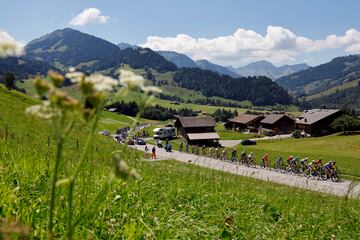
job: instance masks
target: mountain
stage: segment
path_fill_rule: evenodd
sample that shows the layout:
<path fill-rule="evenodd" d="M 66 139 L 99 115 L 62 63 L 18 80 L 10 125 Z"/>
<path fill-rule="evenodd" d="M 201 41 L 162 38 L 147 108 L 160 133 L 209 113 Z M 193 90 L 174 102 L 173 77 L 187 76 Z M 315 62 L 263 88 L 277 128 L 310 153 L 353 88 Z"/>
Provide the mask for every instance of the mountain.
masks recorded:
<path fill-rule="evenodd" d="M 118 44 L 118 47 L 122 50 L 126 49 L 127 48 L 137 49 L 140 47 L 136 45 L 132 45 L 124 42 L 122 42 Z"/>
<path fill-rule="evenodd" d="M 195 62 L 199 68 L 203 69 L 204 70 L 208 70 L 219 73 L 219 74 L 224 75 L 222 74 L 228 75 L 232 77 L 239 77 L 240 75 L 236 73 L 231 71 L 226 67 L 212 63 L 206 60 L 199 60 Z"/>
<path fill-rule="evenodd" d="M 236 73 L 237 73 L 243 76 L 266 76 L 274 80 L 280 77 L 287 75 L 309 68 L 309 67 L 306 63 L 301 64 L 289 65 L 285 65 L 278 67 L 275 66 L 270 62 L 263 60 L 262 61 L 258 61 L 247 65 L 242 67 L 236 68 Z"/>
<path fill-rule="evenodd" d="M 189 57 L 184 54 L 176 53 L 178 52 L 168 51 L 157 51 L 158 53 L 164 57 L 164 58 L 173 63 L 179 68 L 184 68 L 182 67 L 190 68 L 194 68 L 198 67 L 196 63 Z"/>
<path fill-rule="evenodd" d="M 305 70 L 285 76 L 276 80 L 278 84 L 287 89 L 294 94 L 298 96 L 303 95 L 310 95 L 318 93 L 329 89 L 335 87 L 343 85 L 360 78 L 360 55 L 350 55 L 348 56 L 335 58 L 329 62 L 315 67 L 311 67 Z"/>
<path fill-rule="evenodd" d="M 0 82 L 2 82 L 2 78 L 7 72 L 11 72 L 15 75 L 16 79 L 26 79 L 33 76 L 40 74 L 41 75 L 45 75 L 50 69 L 57 70 L 56 68 L 42 61 L 34 61 L 25 59 L 23 58 L 11 57 L 9 58 L 0 58 Z"/>
<path fill-rule="evenodd" d="M 121 59 L 123 63 L 128 63 L 131 67 L 136 68 L 151 68 L 155 69 L 159 72 L 175 71 L 179 68 L 173 63 L 167 60 L 162 56 L 158 53 L 154 51 L 149 48 L 139 48 L 137 49 L 127 48 L 121 51 Z"/>
<path fill-rule="evenodd" d="M 343 107 L 356 109 L 360 112 L 360 105 L 356 104 L 360 102 L 360 94 L 357 93 L 360 91 L 360 55 L 350 55 L 332 59 L 330 62 L 285 76 L 276 80 L 278 84 L 286 89 L 295 96 L 299 98 L 305 105 L 309 105 L 312 107 L 320 107 L 324 106 L 329 107 L 335 107 L 339 108 Z"/>
<path fill-rule="evenodd" d="M 119 65 L 119 59 L 121 59 L 120 49 L 115 45 L 103 39 L 68 28 L 55 31 L 32 41 L 25 46 L 26 56 L 25 54 L 26 59 L 43 61 L 58 67 L 63 70 L 64 70 L 70 66 L 73 66 L 85 71 L 92 72 L 110 68 Z"/>
<path fill-rule="evenodd" d="M 282 104 L 286 105 L 291 104 L 292 99 L 286 91 L 270 79 L 264 76 L 256 77 L 249 77 L 233 78 L 228 75 L 221 75 L 215 72 L 208 70 L 204 70 L 197 68 L 182 68 L 175 72 L 173 79 L 180 87 L 191 89 L 200 92 L 207 97 L 216 96 L 239 101 L 250 101 L 252 104 L 260 106 Z"/>
<path fill-rule="evenodd" d="M 31 60 L 42 61 L 64 70 L 71 66 L 87 72 L 92 72 L 108 70 L 109 73 L 114 73 L 117 68 L 122 64 L 128 64 L 134 68 L 154 68 L 160 72 L 173 71 L 177 69 L 176 65 L 168 61 L 160 55 L 150 49 L 144 49 L 140 48 L 134 49 L 130 47 L 122 50 L 116 45 L 100 38 L 69 28 L 55 31 L 32 41 L 26 45 L 25 49 L 26 53 L 25 58 Z"/>

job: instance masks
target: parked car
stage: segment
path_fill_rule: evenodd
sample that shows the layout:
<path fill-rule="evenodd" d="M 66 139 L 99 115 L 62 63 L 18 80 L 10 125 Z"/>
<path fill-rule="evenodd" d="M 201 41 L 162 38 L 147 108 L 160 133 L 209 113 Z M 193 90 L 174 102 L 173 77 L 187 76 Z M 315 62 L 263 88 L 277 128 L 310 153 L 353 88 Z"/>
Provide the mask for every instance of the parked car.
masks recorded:
<path fill-rule="evenodd" d="M 139 145 L 146 145 L 146 141 L 147 140 L 140 138 L 136 140 L 136 144 Z"/>
<path fill-rule="evenodd" d="M 251 140 L 247 139 L 246 140 L 242 140 L 241 143 L 243 145 L 256 145 L 256 141 Z"/>
<path fill-rule="evenodd" d="M 153 138 L 156 139 L 172 139 L 176 137 L 175 128 L 173 127 L 167 127 L 163 128 L 156 128 L 153 130 L 154 132 Z"/>

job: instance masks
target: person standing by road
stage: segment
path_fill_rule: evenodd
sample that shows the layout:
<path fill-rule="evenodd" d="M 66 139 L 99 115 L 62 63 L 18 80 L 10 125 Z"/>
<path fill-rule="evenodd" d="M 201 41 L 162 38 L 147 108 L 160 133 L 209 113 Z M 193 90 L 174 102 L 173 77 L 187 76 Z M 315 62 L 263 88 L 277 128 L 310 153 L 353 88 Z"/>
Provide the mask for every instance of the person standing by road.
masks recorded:
<path fill-rule="evenodd" d="M 188 153 L 189 151 L 189 145 L 190 144 L 186 143 L 185 148 L 185 152 Z"/>
<path fill-rule="evenodd" d="M 182 152 L 183 150 L 183 142 L 181 142 L 179 147 L 179 151 Z"/>
<path fill-rule="evenodd" d="M 144 156 L 146 160 L 148 157 L 148 155 L 149 149 L 147 145 L 145 145 L 145 151 Z"/>
<path fill-rule="evenodd" d="M 156 150 L 155 146 L 153 146 L 152 151 L 152 159 L 156 159 Z"/>

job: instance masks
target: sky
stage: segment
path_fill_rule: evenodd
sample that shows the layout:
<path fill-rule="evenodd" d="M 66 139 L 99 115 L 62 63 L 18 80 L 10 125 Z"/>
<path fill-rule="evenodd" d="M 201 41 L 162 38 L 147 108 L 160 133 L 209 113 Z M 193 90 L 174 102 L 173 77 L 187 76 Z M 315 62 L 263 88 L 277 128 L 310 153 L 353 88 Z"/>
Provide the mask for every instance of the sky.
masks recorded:
<path fill-rule="evenodd" d="M 246 1 L 224 0 L 220 1 L 210 0 L 199 0 L 195 1 L 187 0 L 155 0 L 151 1 L 145 0 L 118 1 L 112 0 L 93 1 L 73 0 L 52 1 L 36 0 L 32 1 L 16 0 L 0 0 L 1 11 L 0 18 L 0 40 L 5 39 L 25 44 L 32 40 L 57 29 L 70 27 L 115 43 L 125 42 L 151 48 L 155 50 L 166 50 L 184 53 L 195 60 L 205 59 L 218 64 L 237 67 L 257 60 L 267 60 L 272 62 L 276 65 L 302 63 L 306 63 L 313 66 L 330 61 L 333 57 L 360 53 L 360 1 L 356 0 L 337 1 L 333 0 L 304 0 L 300 1 L 280 0 L 256 0 Z"/>

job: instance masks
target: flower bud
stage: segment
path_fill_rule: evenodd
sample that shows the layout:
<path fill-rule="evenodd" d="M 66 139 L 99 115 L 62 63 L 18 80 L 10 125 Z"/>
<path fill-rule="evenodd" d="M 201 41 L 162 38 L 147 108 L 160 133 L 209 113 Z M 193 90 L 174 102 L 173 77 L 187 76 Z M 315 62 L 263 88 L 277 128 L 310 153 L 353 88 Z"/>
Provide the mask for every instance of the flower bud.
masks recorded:
<path fill-rule="evenodd" d="M 50 84 L 42 79 L 38 76 L 39 77 L 36 77 L 34 84 L 34 86 L 37 92 L 40 96 L 42 96 L 48 92 L 52 87 L 51 84 Z"/>
<path fill-rule="evenodd" d="M 59 87 L 61 87 L 64 82 L 65 79 L 64 79 L 63 75 L 62 75 L 59 73 L 55 71 L 51 70 L 49 70 L 48 73 L 48 75 L 52 81 L 54 85 L 54 86 Z"/>

